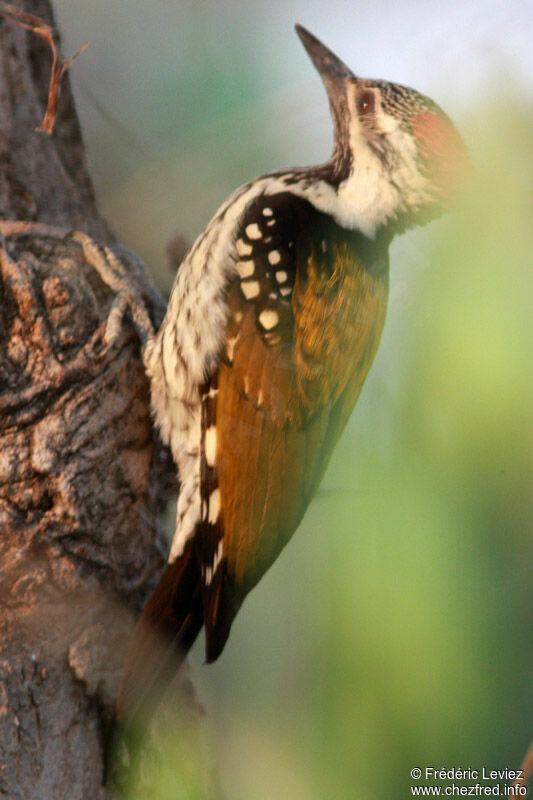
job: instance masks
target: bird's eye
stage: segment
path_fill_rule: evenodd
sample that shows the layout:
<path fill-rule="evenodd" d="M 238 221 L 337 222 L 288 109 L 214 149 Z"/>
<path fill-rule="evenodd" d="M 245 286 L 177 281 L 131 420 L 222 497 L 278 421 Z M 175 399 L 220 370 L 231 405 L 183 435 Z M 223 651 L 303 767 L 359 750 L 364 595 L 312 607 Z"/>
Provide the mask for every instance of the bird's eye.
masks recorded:
<path fill-rule="evenodd" d="M 366 114 L 370 112 L 374 109 L 374 93 L 370 91 L 363 91 L 359 96 L 357 102 L 357 110 L 360 115 Z"/>

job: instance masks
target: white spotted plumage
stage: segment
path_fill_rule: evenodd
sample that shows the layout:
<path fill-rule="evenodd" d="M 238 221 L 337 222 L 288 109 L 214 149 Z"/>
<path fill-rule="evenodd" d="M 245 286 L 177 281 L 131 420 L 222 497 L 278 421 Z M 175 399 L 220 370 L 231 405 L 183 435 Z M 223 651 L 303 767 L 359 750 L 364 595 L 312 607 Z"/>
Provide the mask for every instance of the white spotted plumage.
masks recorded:
<path fill-rule="evenodd" d="M 261 238 L 262 236 L 260 229 L 256 223 L 254 223 L 247 226 L 245 231 L 247 235 L 250 239 L 256 240 Z"/>
<path fill-rule="evenodd" d="M 209 499 L 209 503 L 208 522 L 213 525 L 217 521 L 220 510 L 220 493 L 218 488 L 211 493 Z"/>
<path fill-rule="evenodd" d="M 262 326 L 265 330 L 270 330 L 278 324 L 279 320 L 279 315 L 277 311 L 268 309 L 259 314 L 259 321 Z"/>
<path fill-rule="evenodd" d="M 237 270 L 240 277 L 244 279 L 252 276 L 255 270 L 255 266 L 253 260 L 246 260 L 237 262 Z"/>
<path fill-rule="evenodd" d="M 251 245 L 236 237 L 240 221 L 250 203 L 259 196 L 289 191 L 313 201 L 316 185 L 293 184 L 293 172 L 278 172 L 258 179 L 238 189 L 221 208 L 187 254 L 176 276 L 164 321 L 157 335 L 148 342 L 144 354 L 145 366 L 151 382 L 151 397 L 152 409 L 164 443 L 169 444 L 179 472 L 180 484 L 175 532 L 169 560 L 173 561 L 181 554 L 186 543 L 193 534 L 200 517 L 200 473 L 201 411 L 199 387 L 219 358 L 227 323 L 228 311 L 224 290 L 228 282 L 237 272 L 237 263 L 244 263 L 240 257 L 252 254 Z M 242 281 L 241 285 L 246 298 L 253 299 L 260 291 L 259 283 Z M 257 239 L 259 228 L 255 223 L 250 232 Z M 326 186 L 320 194 L 327 194 Z"/>
<path fill-rule="evenodd" d="M 205 585 L 209 587 L 216 572 L 222 560 L 223 554 L 223 542 L 224 541 L 220 540 L 218 545 L 217 550 L 214 555 L 213 560 L 211 564 L 205 567 L 204 578 Z"/>
<path fill-rule="evenodd" d="M 242 256 L 246 256 L 252 254 L 252 246 L 244 241 L 243 239 L 239 239 L 236 244 L 236 249 L 238 254 Z"/>
<path fill-rule="evenodd" d="M 242 291 L 246 298 L 250 300 L 258 296 L 260 292 L 260 283 L 257 281 L 242 281 L 241 286 Z"/>
<path fill-rule="evenodd" d="M 336 193 L 332 186 L 321 180 L 295 182 L 293 170 L 264 176 L 238 189 L 221 208 L 187 254 L 177 273 L 164 321 L 158 333 L 147 345 L 144 355 L 146 369 L 151 381 L 151 397 L 152 409 L 164 442 L 169 444 L 179 472 L 180 484 L 175 532 L 169 560 L 173 561 L 181 554 L 202 513 L 199 488 L 200 476 L 201 417 L 199 388 L 219 357 L 227 324 L 228 310 L 224 291 L 229 279 L 242 269 L 247 275 L 254 261 L 243 260 L 253 252 L 252 245 L 240 238 L 236 240 L 239 223 L 251 202 L 261 195 L 269 196 L 288 191 L 311 202 L 318 210 L 331 211 L 336 205 Z M 240 288 L 247 299 L 252 300 L 260 294 L 259 281 L 242 279 Z M 245 231 L 250 240 L 259 241 L 262 236 L 259 226 L 251 222 Z M 280 294 L 285 297 L 291 293 L 291 287 L 280 288 Z M 275 224 L 275 218 L 270 217 L 266 224 Z"/>
<path fill-rule="evenodd" d="M 204 447 L 207 466 L 215 466 L 216 456 L 217 437 L 216 430 L 216 426 L 212 425 L 205 431 Z"/>

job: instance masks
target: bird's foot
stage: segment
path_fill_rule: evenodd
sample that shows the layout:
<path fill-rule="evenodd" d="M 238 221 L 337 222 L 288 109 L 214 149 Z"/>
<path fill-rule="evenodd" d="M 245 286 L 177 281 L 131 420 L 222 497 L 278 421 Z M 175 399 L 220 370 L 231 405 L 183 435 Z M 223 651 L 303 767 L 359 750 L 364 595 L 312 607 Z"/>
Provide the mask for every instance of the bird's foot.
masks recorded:
<path fill-rule="evenodd" d="M 154 337 L 155 331 L 145 302 L 141 293 L 148 296 L 158 312 L 162 310 L 162 301 L 150 281 L 143 266 L 134 254 L 122 247 L 112 248 L 106 245 L 99 245 L 87 234 L 77 231 L 72 236 L 82 246 L 86 260 L 98 273 L 101 279 L 116 294 L 109 312 L 104 334 L 105 344 L 112 345 L 118 339 L 124 316 L 129 313 L 144 350 L 148 342 Z"/>

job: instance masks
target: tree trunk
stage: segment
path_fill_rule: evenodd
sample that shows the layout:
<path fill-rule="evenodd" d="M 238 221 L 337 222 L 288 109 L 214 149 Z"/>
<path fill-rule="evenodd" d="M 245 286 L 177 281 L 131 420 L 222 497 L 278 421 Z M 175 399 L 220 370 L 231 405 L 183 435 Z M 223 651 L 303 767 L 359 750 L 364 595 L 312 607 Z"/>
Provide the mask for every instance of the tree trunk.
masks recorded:
<path fill-rule="evenodd" d="M 128 639 L 136 615 L 163 568 L 165 547 L 160 530 L 161 506 L 175 486 L 174 472 L 167 453 L 155 442 L 149 408 L 149 388 L 140 357 L 140 344 L 132 326 L 125 320 L 117 342 L 108 346 L 103 337 L 113 295 L 90 264 L 80 238 L 70 232 L 80 230 L 102 243 L 113 244 L 113 235 L 98 213 L 67 74 L 63 79 L 58 118 L 52 137 L 34 131 L 44 116 L 52 58 L 46 42 L 14 23 L 0 17 L 0 606 L 0 795 L 11 798 L 67 799 L 103 798 L 103 745 Z M 130 259 L 132 275 L 156 323 L 164 307 L 140 269 Z M 53 24 L 49 0 L 20 0 L 15 4 Z"/>

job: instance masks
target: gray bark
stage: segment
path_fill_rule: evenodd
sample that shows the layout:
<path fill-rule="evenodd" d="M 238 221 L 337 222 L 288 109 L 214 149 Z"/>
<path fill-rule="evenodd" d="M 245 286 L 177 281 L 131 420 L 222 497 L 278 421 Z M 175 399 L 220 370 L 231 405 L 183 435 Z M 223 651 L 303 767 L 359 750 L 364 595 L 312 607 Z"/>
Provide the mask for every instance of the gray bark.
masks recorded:
<path fill-rule="evenodd" d="M 67 72 L 63 79 L 59 116 L 53 136 L 35 135 L 35 129 L 43 120 L 46 105 L 52 60 L 49 46 L 43 39 L 0 17 L 0 217 L 16 219 L 37 219 L 42 222 L 81 229 L 101 240 L 110 241 L 111 233 L 97 210 L 92 184 L 86 167 L 84 149 Z M 16 0 L 12 4 L 54 25 L 50 3 L 46 0 Z"/>
<path fill-rule="evenodd" d="M 107 797 L 102 780 L 104 740 L 129 635 L 136 615 L 163 568 L 165 548 L 159 528 L 163 503 L 175 486 L 174 471 L 167 453 L 157 444 L 151 425 L 148 384 L 142 367 L 139 341 L 131 325 L 124 323 L 118 340 L 112 347 L 104 342 L 105 325 L 113 296 L 86 260 L 81 245 L 68 231 L 81 230 L 103 243 L 114 239 L 97 210 L 68 79 L 64 76 L 57 124 L 52 137 L 34 131 L 44 116 L 51 62 L 48 45 L 30 32 L 0 17 L 0 796 L 46 800 Z M 137 268 L 132 274 L 156 322 L 164 307 Z M 14 4 L 52 23 L 49 0 L 27 0 Z"/>

